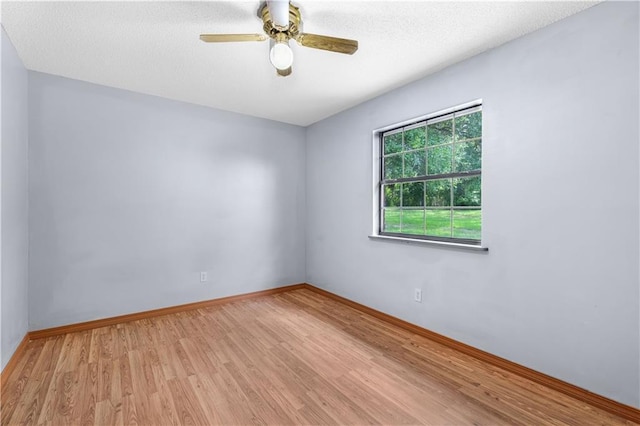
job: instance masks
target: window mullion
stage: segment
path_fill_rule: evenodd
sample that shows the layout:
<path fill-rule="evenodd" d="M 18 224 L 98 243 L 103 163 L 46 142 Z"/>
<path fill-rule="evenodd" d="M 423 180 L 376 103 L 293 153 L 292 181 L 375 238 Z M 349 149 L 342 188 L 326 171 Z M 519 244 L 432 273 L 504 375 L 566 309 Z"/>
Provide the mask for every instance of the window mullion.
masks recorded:
<path fill-rule="evenodd" d="M 451 166 L 451 172 L 453 173 L 455 169 L 454 167 L 456 150 L 456 114 L 454 112 L 452 122 L 452 143 Z M 449 236 L 453 238 L 453 225 L 454 218 L 453 214 L 454 210 L 454 179 L 452 176 L 450 186 L 451 195 L 450 204 L 450 232 Z"/>

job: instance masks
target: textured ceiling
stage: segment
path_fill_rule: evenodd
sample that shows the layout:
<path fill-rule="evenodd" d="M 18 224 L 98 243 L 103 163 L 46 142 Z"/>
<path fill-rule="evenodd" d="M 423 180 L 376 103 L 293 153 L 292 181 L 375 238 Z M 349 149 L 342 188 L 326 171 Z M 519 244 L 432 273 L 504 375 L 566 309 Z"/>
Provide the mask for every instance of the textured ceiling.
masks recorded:
<path fill-rule="evenodd" d="M 13 2 L 2 1 L 2 23 L 28 69 L 119 88 L 305 126 L 466 58 L 501 44 L 592 6 L 595 2 L 430 2 L 293 0 L 301 9 L 305 32 L 358 39 L 360 49 L 352 56 L 301 47 L 292 42 L 294 54 L 293 75 L 279 78 L 268 60 L 268 42 L 213 44 L 200 42 L 199 33 L 262 33 L 261 21 L 257 16 L 259 1 L 175 2 L 148 1 L 144 2 Z"/>

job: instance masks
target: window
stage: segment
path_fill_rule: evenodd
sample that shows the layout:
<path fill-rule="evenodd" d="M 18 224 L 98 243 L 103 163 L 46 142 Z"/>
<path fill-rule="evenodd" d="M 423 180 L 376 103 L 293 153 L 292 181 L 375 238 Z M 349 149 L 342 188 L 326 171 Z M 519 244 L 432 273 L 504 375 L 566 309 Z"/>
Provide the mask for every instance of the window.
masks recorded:
<path fill-rule="evenodd" d="M 481 158 L 482 116 L 481 105 L 476 105 L 439 115 L 407 125 L 380 132 L 379 234 L 382 235 L 479 245 L 481 237 Z"/>

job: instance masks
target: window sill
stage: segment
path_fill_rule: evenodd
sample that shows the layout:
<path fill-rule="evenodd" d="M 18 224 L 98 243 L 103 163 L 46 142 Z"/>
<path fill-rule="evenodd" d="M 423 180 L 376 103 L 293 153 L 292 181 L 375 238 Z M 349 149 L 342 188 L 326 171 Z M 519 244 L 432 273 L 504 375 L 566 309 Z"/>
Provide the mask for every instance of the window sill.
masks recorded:
<path fill-rule="evenodd" d="M 399 237 L 382 235 L 369 235 L 368 238 L 375 240 L 383 240 L 399 242 L 406 243 L 413 243 L 421 245 L 425 245 L 438 246 L 445 248 L 462 249 L 464 250 L 488 252 L 488 247 L 476 245 L 437 241 L 416 239 Z"/>

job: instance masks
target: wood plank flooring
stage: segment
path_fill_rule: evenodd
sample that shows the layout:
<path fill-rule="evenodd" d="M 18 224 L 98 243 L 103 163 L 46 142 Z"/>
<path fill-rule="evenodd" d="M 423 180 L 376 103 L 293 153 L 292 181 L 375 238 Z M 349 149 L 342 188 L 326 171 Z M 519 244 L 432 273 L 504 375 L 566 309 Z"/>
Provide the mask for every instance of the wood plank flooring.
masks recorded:
<path fill-rule="evenodd" d="M 137 424 L 156 425 L 185 424 L 420 424 L 443 425 L 588 425 L 595 424 L 628 425 L 632 423 L 362 313 L 316 293 L 305 289 L 32 341 L 2 390 L 1 424 L 103 425 Z"/>

